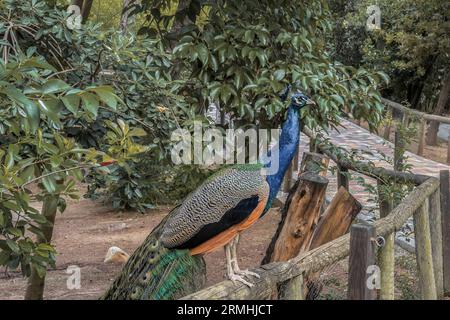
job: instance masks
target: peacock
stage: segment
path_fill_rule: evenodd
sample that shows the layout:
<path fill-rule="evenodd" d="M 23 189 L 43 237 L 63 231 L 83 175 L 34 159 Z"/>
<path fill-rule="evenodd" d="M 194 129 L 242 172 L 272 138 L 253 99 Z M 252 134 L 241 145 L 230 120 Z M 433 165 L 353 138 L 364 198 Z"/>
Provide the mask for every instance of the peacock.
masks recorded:
<path fill-rule="evenodd" d="M 286 171 L 294 156 L 298 146 L 300 137 L 300 109 L 310 104 L 315 104 L 304 94 L 299 92 L 292 95 L 286 118 L 283 124 L 279 142 L 278 171 L 270 175 L 264 175 L 262 169 L 272 164 L 242 164 L 226 167 L 210 177 L 171 211 L 140 247 L 136 251 L 124 267 L 123 271 L 103 298 L 108 299 L 175 299 L 198 289 L 200 280 L 196 277 L 204 273 L 205 267 L 202 256 L 224 246 L 225 252 L 228 278 L 234 282 L 239 282 L 252 287 L 251 277 L 260 277 L 257 273 L 240 269 L 238 264 L 237 249 L 240 233 L 249 228 L 269 210 L 278 192 Z M 287 99 L 289 87 L 280 98 Z"/>

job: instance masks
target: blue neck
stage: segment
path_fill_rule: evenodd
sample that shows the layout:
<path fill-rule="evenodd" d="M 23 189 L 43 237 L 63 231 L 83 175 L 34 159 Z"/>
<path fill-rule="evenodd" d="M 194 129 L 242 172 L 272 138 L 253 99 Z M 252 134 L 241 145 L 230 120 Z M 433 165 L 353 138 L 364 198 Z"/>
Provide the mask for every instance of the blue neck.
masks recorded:
<path fill-rule="evenodd" d="M 269 209 L 279 190 L 285 174 L 295 154 L 300 138 L 300 130 L 299 109 L 292 106 L 289 106 L 286 122 L 283 123 L 282 128 L 279 145 L 279 170 L 274 174 L 268 175 L 266 179 L 270 188 L 269 197 L 266 209 L 267 211 Z M 269 162 L 266 167 L 271 165 Z"/>

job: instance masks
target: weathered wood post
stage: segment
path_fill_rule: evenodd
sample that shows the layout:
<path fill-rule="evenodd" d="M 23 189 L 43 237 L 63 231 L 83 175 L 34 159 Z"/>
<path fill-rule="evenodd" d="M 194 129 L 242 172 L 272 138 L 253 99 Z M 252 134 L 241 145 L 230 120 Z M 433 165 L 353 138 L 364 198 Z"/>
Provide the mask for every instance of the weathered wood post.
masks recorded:
<path fill-rule="evenodd" d="M 450 180 L 450 170 L 440 170 L 440 199 L 441 211 L 442 229 L 443 263 L 443 287 L 445 294 L 450 294 Z"/>
<path fill-rule="evenodd" d="M 324 201 L 328 179 L 315 173 L 307 172 L 300 175 L 299 178 L 292 189 L 281 212 L 282 217 L 276 232 L 266 252 L 266 254 L 261 264 L 266 264 L 270 262 L 286 261 L 307 250 L 311 242 L 314 229 L 319 219 L 320 214 L 320 210 Z M 303 280 L 301 279 L 302 284 L 299 288 L 300 279 L 296 279 L 281 283 L 278 286 L 279 297 L 289 298 L 293 298 L 294 287 L 302 292 L 295 296 L 297 298 L 303 297 L 304 293 L 303 284 Z"/>
<path fill-rule="evenodd" d="M 429 200 L 429 206 L 430 216 L 429 214 L 432 251 L 434 273 L 436 285 L 436 290 L 437 298 L 441 298 L 444 296 L 443 287 L 443 263 L 442 240 L 442 224 L 441 217 L 440 196 L 439 189 L 430 195 Z"/>
<path fill-rule="evenodd" d="M 285 175 L 283 180 L 282 191 L 286 193 L 289 192 L 289 191 L 292 186 L 293 166 L 293 162 L 291 162 L 291 163 L 286 171 Z"/>
<path fill-rule="evenodd" d="M 404 141 L 403 136 L 400 131 L 397 128 L 395 132 L 394 143 L 394 170 L 399 171 L 403 163 L 403 154 L 405 149 L 405 145 Z"/>
<path fill-rule="evenodd" d="M 347 233 L 352 223 L 357 215 L 361 210 L 362 206 L 344 187 L 340 187 L 323 214 L 322 215 L 316 228 L 315 228 L 311 244 L 308 250 L 312 250 L 332 241 Z M 320 272 L 315 273 L 309 273 L 305 278 L 305 292 L 306 299 L 311 300 L 315 299 L 319 295 L 322 286 L 318 280 Z"/>
<path fill-rule="evenodd" d="M 277 232 L 274 238 L 273 243 L 269 246 L 265 263 L 276 261 L 285 261 L 296 256 L 306 248 L 308 248 L 312 239 L 313 231 L 319 219 L 320 208 L 324 200 L 326 190 L 328 183 L 328 179 L 310 172 L 306 172 L 300 176 L 298 181 L 294 187 L 295 191 L 290 194 L 286 202 L 284 210 L 287 210 Z"/>
<path fill-rule="evenodd" d="M 356 216 L 362 209 L 362 205 L 349 193 L 347 189 L 340 187 L 328 206 L 315 229 L 309 250 L 314 249 L 339 237 L 347 233 L 352 223 Z"/>
<path fill-rule="evenodd" d="M 282 284 L 279 289 L 279 299 L 282 300 L 303 300 L 305 299 L 304 294 L 304 285 L 303 276 L 299 275 Z"/>
<path fill-rule="evenodd" d="M 283 182 L 282 191 L 285 192 L 289 192 L 295 181 L 293 178 L 294 174 L 298 169 L 299 155 L 299 148 L 297 145 L 297 150 L 294 157 L 285 174 Z"/>
<path fill-rule="evenodd" d="M 414 214 L 414 226 L 416 245 L 416 254 L 418 269 L 420 290 L 421 292 L 421 298 L 424 300 L 433 300 L 437 299 L 436 288 L 436 284 L 434 274 L 431 240 L 429 217 L 429 211 L 428 198 Z"/>
<path fill-rule="evenodd" d="M 424 118 L 421 118 L 420 120 L 418 136 L 418 149 L 417 154 L 421 156 L 423 156 L 425 144 L 425 136 L 426 132 L 425 128 L 426 126 L 426 122 Z"/>
<path fill-rule="evenodd" d="M 390 122 L 388 124 L 387 122 L 384 129 L 383 138 L 388 141 L 389 141 L 390 133 L 391 129 L 391 125 Z M 386 113 L 386 118 L 391 119 L 392 119 L 392 111 L 389 107 L 389 109 Z"/>
<path fill-rule="evenodd" d="M 384 300 L 394 300 L 394 277 L 395 259 L 394 250 L 395 234 L 391 233 L 385 237 L 385 245 L 378 250 L 378 264 L 380 268 L 381 284 L 379 299 Z M 377 181 L 378 187 L 379 205 L 380 219 L 385 217 L 393 210 L 393 201 L 386 194 L 383 189 L 383 182 L 379 180 Z"/>
<path fill-rule="evenodd" d="M 448 141 L 447 148 L 447 163 L 450 164 L 450 134 L 449 132 L 447 143 Z"/>
<path fill-rule="evenodd" d="M 372 225 L 358 224 L 354 224 L 350 230 L 350 249 L 349 260 L 348 283 L 348 289 L 347 296 L 349 300 L 372 300 L 376 299 L 376 288 L 369 288 L 368 283 L 368 267 L 375 265 L 375 249 L 374 245 L 375 229 Z"/>

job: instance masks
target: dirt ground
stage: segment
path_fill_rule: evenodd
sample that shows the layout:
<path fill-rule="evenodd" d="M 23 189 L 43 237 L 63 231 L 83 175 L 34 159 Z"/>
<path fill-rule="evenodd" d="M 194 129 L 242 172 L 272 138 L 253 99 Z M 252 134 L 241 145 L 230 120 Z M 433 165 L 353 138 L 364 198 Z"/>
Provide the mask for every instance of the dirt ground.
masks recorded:
<path fill-rule="evenodd" d="M 55 225 L 54 239 L 53 243 L 58 253 L 56 265 L 56 269 L 48 270 L 44 299 L 97 299 L 108 287 L 121 269 L 121 265 L 107 264 L 103 263 L 108 248 L 112 246 L 118 246 L 130 254 L 138 247 L 150 232 L 169 211 L 171 207 L 161 207 L 155 210 L 150 210 L 145 214 L 130 212 L 118 213 L 100 203 L 85 199 L 78 201 L 71 201 L 63 214 L 58 214 Z M 239 247 L 240 267 L 247 268 L 259 265 L 267 247 L 277 227 L 280 215 L 278 209 L 272 209 L 262 220 L 257 222 L 254 226 L 242 234 Z M 23 299 L 26 283 L 20 272 L 9 271 L 8 277 L 0 268 L 0 299 Z M 220 250 L 206 256 L 208 286 L 223 280 L 226 272 L 224 251 Z M 75 265 L 81 267 L 81 288 L 71 290 L 67 289 L 67 280 L 69 276 L 66 272 L 70 265 Z"/>

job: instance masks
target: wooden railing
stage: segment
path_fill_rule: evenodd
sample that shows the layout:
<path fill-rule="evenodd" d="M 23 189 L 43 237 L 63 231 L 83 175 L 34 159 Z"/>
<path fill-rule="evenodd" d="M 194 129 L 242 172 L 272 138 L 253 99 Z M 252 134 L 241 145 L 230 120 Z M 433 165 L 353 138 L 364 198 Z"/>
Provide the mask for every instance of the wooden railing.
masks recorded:
<path fill-rule="evenodd" d="M 354 224 L 349 233 L 334 240 L 285 262 L 273 262 L 254 269 L 261 277 L 253 280 L 254 286 L 250 287 L 229 281 L 225 281 L 187 296 L 183 299 L 264 299 L 270 296 L 278 284 L 285 282 L 286 291 L 282 299 L 303 299 L 303 278 L 308 274 L 318 272 L 349 256 L 348 299 L 374 299 L 377 294 L 376 289 L 367 285 L 367 268 L 374 264 L 376 251 L 378 251 L 378 265 L 381 277 L 380 299 L 394 299 L 394 234 L 402 227 L 409 217 L 414 216 L 416 243 L 416 252 L 421 295 L 422 299 L 434 299 L 442 297 L 444 289 L 450 291 L 450 218 L 449 171 L 441 171 L 441 179 L 425 176 L 373 167 L 366 163 L 351 161 L 335 154 L 328 143 L 321 142 L 307 129 L 303 130 L 310 138 L 311 148 L 324 154 L 338 164 L 339 184 L 348 186 L 348 181 L 342 172 L 351 170 L 376 179 L 381 183 L 388 180 L 394 180 L 400 183 L 413 183 L 416 187 L 394 208 L 381 196 L 380 203 L 380 213 L 382 218 L 370 225 Z M 377 241 L 385 243 L 381 248 L 376 245 Z"/>
<path fill-rule="evenodd" d="M 419 120 L 418 141 L 418 146 L 416 154 L 423 156 L 426 143 L 426 128 L 427 122 L 433 121 L 441 123 L 450 124 L 450 118 L 436 115 L 429 114 L 408 108 L 398 103 L 383 98 L 382 101 L 384 105 L 388 108 L 388 112 L 392 117 L 392 110 L 398 111 L 401 115 L 402 123 L 407 124 L 412 115 Z M 386 124 L 384 128 L 383 136 L 387 141 L 389 138 L 391 128 L 391 124 Z M 450 163 L 450 132 L 449 132 L 447 148 L 447 163 Z M 396 138 L 394 144 L 402 143 Z"/>

